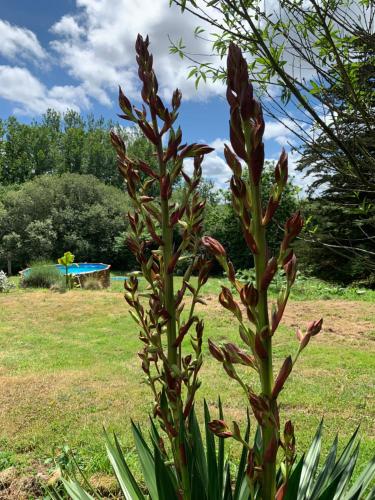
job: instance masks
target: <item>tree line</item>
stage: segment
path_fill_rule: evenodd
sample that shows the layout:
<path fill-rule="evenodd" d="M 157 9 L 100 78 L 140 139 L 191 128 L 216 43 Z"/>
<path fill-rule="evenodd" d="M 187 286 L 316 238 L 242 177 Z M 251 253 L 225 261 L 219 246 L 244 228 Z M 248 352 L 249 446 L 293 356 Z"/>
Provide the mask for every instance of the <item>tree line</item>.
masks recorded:
<path fill-rule="evenodd" d="M 96 118 L 91 114 L 85 118 L 74 110 L 69 110 L 65 113 L 61 114 L 54 110 L 50 109 L 42 116 L 40 121 L 33 120 L 29 125 L 18 121 L 16 117 L 12 116 L 5 120 L 0 120 L 0 186 L 19 185 L 40 175 L 49 174 L 75 173 L 93 175 L 105 183 L 122 188 L 122 181 L 117 170 L 115 154 L 109 140 L 109 129 L 118 126 L 115 122 L 107 121 L 102 117 Z M 121 133 L 130 145 L 129 154 L 136 152 L 148 160 L 154 161 L 151 148 L 141 135 L 129 128 L 122 128 Z"/>
<path fill-rule="evenodd" d="M 127 213 L 129 201 L 117 169 L 115 154 L 109 140 L 109 131 L 116 123 L 91 116 L 84 118 L 73 110 L 62 115 L 49 109 L 39 122 L 22 123 L 12 116 L 0 122 L 1 137 L 0 148 L 0 268 L 14 272 L 27 265 L 37 257 L 54 259 L 68 249 L 75 253 L 80 261 L 105 261 L 120 269 L 131 270 L 135 264 L 125 244 L 128 227 Z M 283 228 L 285 214 L 300 208 L 307 222 L 305 230 L 296 244 L 303 247 L 301 269 L 321 278 L 346 283 L 364 279 L 372 287 L 375 280 L 375 243 L 374 239 L 375 203 L 374 192 L 355 183 L 339 167 L 333 172 L 311 148 L 301 157 L 300 168 L 315 174 L 316 183 L 307 199 L 299 199 L 296 187 L 292 183 L 286 192 L 271 229 L 271 240 L 276 242 Z M 207 179 L 201 188 L 206 201 L 205 232 L 226 243 L 237 269 L 246 269 L 253 265 L 246 252 L 241 228 L 233 211 L 227 191 L 217 191 Z M 152 164 L 156 161 L 152 149 L 143 136 L 130 129 L 120 129 L 127 142 L 129 154 Z M 266 167 L 264 200 L 271 188 L 274 166 L 271 161 Z M 316 146 L 326 150 L 331 147 L 332 162 L 341 154 L 320 135 Z M 367 142 L 371 145 L 374 133 L 366 131 Z M 368 164 L 368 178 L 371 179 L 371 164 Z M 357 154 L 359 150 L 352 146 L 352 150 Z M 351 140 L 348 132 L 346 141 Z"/>

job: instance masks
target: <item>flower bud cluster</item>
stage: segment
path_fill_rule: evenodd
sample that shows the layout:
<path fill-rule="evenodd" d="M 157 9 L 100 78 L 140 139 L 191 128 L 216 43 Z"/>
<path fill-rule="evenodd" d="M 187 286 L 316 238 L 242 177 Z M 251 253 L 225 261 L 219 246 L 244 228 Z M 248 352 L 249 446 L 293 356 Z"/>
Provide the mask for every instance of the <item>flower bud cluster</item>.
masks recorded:
<path fill-rule="evenodd" d="M 181 415 L 184 421 L 188 418 L 194 403 L 195 394 L 200 385 L 198 374 L 202 364 L 203 323 L 194 312 L 196 303 L 201 302 L 200 290 L 207 281 L 211 263 L 199 255 L 199 251 L 205 203 L 199 196 L 198 189 L 202 174 L 202 163 L 204 155 L 212 151 L 210 147 L 200 144 L 182 144 L 182 130 L 174 127 L 181 101 L 181 93 L 178 89 L 173 93 L 170 110 L 158 95 L 158 82 L 153 69 L 153 57 L 149 51 L 149 39 L 138 36 L 135 47 L 137 56 L 138 75 L 142 84 L 141 94 L 143 102 L 141 109 L 136 108 L 119 88 L 120 117 L 136 124 L 154 147 L 158 162 L 158 168 L 154 168 L 141 159 L 129 158 L 120 130 L 111 130 L 111 141 L 117 153 L 119 170 L 125 181 L 128 194 L 135 208 L 128 216 L 131 233 L 127 242 L 138 262 L 143 278 L 149 285 L 140 292 L 137 278 L 133 276 L 125 282 L 125 299 L 131 309 L 130 313 L 139 327 L 139 337 L 143 346 L 139 354 L 142 369 L 154 396 L 154 414 L 172 442 L 172 449 L 178 449 L 173 442 L 178 438 Z M 193 256 L 191 264 L 187 267 L 180 290 L 174 291 L 173 274 L 179 259 L 187 252 Z M 187 291 L 192 295 L 190 311 L 187 318 L 182 316 Z M 178 204 L 174 199 L 173 192 L 177 183 L 183 186 L 183 195 Z M 184 158 L 193 158 L 193 173 L 189 176 L 184 170 Z M 193 349 L 193 354 L 183 355 L 183 345 L 188 336 Z M 189 283 L 193 272 L 198 274 L 198 283 L 195 288 Z M 175 465 L 178 471 L 179 464 L 178 459 Z"/>
<path fill-rule="evenodd" d="M 309 323 L 305 336 L 298 330 L 297 335 L 300 345 L 296 358 L 287 356 L 274 379 L 272 353 L 272 338 L 282 318 L 297 271 L 297 260 L 291 245 L 302 230 L 303 222 L 300 212 L 291 215 L 285 223 L 283 236 L 278 257 L 269 256 L 266 237 L 267 226 L 272 220 L 279 205 L 288 180 L 288 158 L 284 148 L 274 170 L 274 181 L 267 205 L 263 207 L 260 188 L 264 159 L 264 147 L 263 143 L 264 123 L 261 105 L 254 99 L 253 88 L 249 80 L 246 61 L 239 48 L 232 43 L 229 48 L 227 64 L 227 98 L 230 108 L 230 137 L 231 147 L 225 144 L 224 153 L 227 164 L 232 172 L 230 183 L 233 207 L 241 222 L 245 241 L 254 258 L 256 277 L 256 283 L 239 283 L 235 277 L 235 271 L 222 244 L 207 235 L 202 240 L 202 244 L 214 255 L 225 271 L 234 289 L 238 292 L 240 301 L 236 300 L 229 288 L 223 287 L 218 299 L 221 305 L 232 313 L 238 322 L 241 340 L 250 348 L 250 354 L 234 343 L 223 343 L 219 345 L 209 339 L 208 344 L 211 355 L 222 364 L 228 376 L 237 381 L 245 391 L 252 411 L 262 431 L 263 447 L 261 456 L 251 448 L 249 452 L 247 476 L 250 483 L 263 474 L 266 489 L 267 476 L 265 472 L 269 464 L 274 468 L 279 445 L 284 449 L 286 466 L 289 471 L 295 456 L 295 443 L 293 426 L 290 421 L 286 423 L 283 442 L 280 435 L 279 409 L 277 399 L 291 373 L 298 355 L 313 336 L 321 330 L 322 320 Z M 236 370 L 236 363 L 250 367 L 258 373 L 262 390 L 258 395 Z M 285 282 L 270 312 L 267 295 L 268 289 L 277 272 L 284 272 Z M 235 437 L 233 431 L 222 421 L 213 421 L 210 428 L 219 437 Z M 248 177 L 243 176 L 244 163 L 250 172 Z M 251 325 L 246 325 L 246 318 Z"/>

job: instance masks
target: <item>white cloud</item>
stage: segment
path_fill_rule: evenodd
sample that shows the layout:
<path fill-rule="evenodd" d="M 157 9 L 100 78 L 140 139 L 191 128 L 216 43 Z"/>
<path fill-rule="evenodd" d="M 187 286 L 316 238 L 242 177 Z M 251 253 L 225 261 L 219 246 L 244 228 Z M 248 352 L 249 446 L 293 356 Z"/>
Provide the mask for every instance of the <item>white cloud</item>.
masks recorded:
<path fill-rule="evenodd" d="M 40 44 L 35 34 L 31 31 L 25 28 L 14 25 L 12 25 L 8 22 L 0 19 L 0 54 L 8 59 L 13 60 L 21 58 L 31 60 L 43 60 L 47 59 L 47 54 Z"/>
<path fill-rule="evenodd" d="M 229 139 L 225 139 L 217 138 L 208 145 L 213 148 L 214 148 L 216 152 L 218 152 L 223 153 L 224 149 L 224 145 L 226 144 L 230 145 L 230 143 Z"/>
<path fill-rule="evenodd" d="M 106 105 L 110 104 L 109 92 L 113 91 L 120 84 L 131 98 L 138 97 L 138 80 L 136 72 L 134 43 L 138 33 L 144 35 L 149 34 L 151 43 L 150 51 L 155 54 L 155 68 L 159 82 L 161 95 L 170 97 L 172 91 L 178 86 L 182 90 L 184 98 L 197 100 L 224 93 L 224 88 L 220 82 L 205 84 L 196 92 L 193 80 L 186 79 L 190 62 L 169 53 L 169 36 L 174 40 L 180 39 L 188 40 L 189 51 L 200 54 L 205 53 L 210 57 L 211 49 L 209 42 L 193 38 L 193 31 L 198 20 L 186 12 L 182 15 L 177 7 L 169 8 L 167 0 L 77 0 L 78 14 L 65 16 L 52 26 L 51 30 L 56 36 L 51 45 L 70 75 L 78 80 L 89 96 Z"/>
<path fill-rule="evenodd" d="M 264 136 L 264 140 L 274 140 L 282 146 L 286 146 L 288 144 L 293 144 L 293 140 L 294 134 L 289 128 L 293 129 L 294 125 L 292 121 L 293 120 L 285 119 L 281 122 L 275 121 L 266 121 Z"/>
<path fill-rule="evenodd" d="M 224 159 L 217 152 L 213 152 L 206 156 L 202 164 L 202 174 L 204 179 L 211 180 L 216 188 L 227 188 L 228 186 L 227 182 L 229 181 L 231 176 L 231 172 Z M 190 174 L 193 172 L 193 159 L 188 159 L 184 161 L 184 168 L 187 173 Z"/>
<path fill-rule="evenodd" d="M 79 25 L 73 16 L 69 15 L 65 15 L 56 23 L 55 23 L 51 29 L 51 33 L 52 32 L 58 35 L 70 37 L 75 38 L 79 37 L 84 34 L 84 29 L 81 27 Z"/>
<path fill-rule="evenodd" d="M 10 101 L 17 105 L 16 111 L 21 114 L 40 114 L 44 112 L 49 108 L 53 108 L 58 111 L 63 112 L 68 108 L 79 111 L 83 108 L 88 108 L 90 104 L 83 88 L 79 86 L 54 86 L 49 89 L 34 76 L 25 68 L 0 65 L 0 97 Z"/>

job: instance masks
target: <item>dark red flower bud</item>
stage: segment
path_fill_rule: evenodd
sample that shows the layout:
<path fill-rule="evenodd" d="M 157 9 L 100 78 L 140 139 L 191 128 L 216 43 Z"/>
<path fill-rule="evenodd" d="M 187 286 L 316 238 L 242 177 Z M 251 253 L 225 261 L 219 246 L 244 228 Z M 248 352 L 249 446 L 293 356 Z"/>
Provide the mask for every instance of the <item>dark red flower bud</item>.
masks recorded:
<path fill-rule="evenodd" d="M 155 227 L 150 217 L 148 216 L 145 217 L 145 223 L 146 221 L 147 228 L 151 236 L 157 245 L 162 246 L 164 243 L 162 239 L 156 232 Z"/>
<path fill-rule="evenodd" d="M 301 216 L 299 211 L 294 214 L 286 221 L 285 226 L 285 233 L 283 241 L 281 247 L 284 251 L 288 248 L 290 243 L 298 236 L 302 229 L 304 221 Z"/>
<path fill-rule="evenodd" d="M 173 93 L 172 100 L 172 106 L 175 111 L 180 107 L 182 95 L 181 91 L 177 88 Z"/>
<path fill-rule="evenodd" d="M 140 203 L 144 204 L 147 203 L 148 203 L 154 200 L 154 198 L 149 196 L 140 196 L 139 199 Z"/>
<path fill-rule="evenodd" d="M 288 156 L 284 149 L 285 148 L 283 148 L 274 172 L 276 182 L 279 186 L 284 187 L 286 184 L 288 177 Z"/>
<path fill-rule="evenodd" d="M 287 484 L 283 483 L 277 491 L 275 498 L 275 500 L 284 500 L 286 494 L 287 488 Z"/>
<path fill-rule="evenodd" d="M 235 153 L 242 159 L 246 161 L 247 159 L 247 155 L 245 147 L 245 138 L 243 132 L 239 113 L 238 108 L 234 108 L 231 113 L 230 128 L 230 139 L 232 147 Z"/>
<path fill-rule="evenodd" d="M 158 145 L 159 140 L 151 126 L 146 121 L 138 120 L 138 124 L 146 138 L 148 138 L 154 145 Z"/>
<path fill-rule="evenodd" d="M 293 251 L 292 252 L 291 256 L 288 261 L 284 266 L 284 268 L 289 286 L 291 286 L 294 282 L 296 278 L 297 270 L 297 260 L 295 255 Z"/>
<path fill-rule="evenodd" d="M 183 147 L 180 151 L 179 156 L 181 159 L 189 157 L 193 157 L 200 156 L 207 154 L 215 150 L 212 148 L 204 144 L 200 144 L 194 143 Z"/>
<path fill-rule="evenodd" d="M 186 367 L 189 366 L 192 360 L 192 355 L 190 354 L 188 355 L 183 358 L 183 362 Z"/>
<path fill-rule="evenodd" d="M 171 259 L 168 264 L 167 268 L 167 272 L 168 274 L 172 274 L 179 259 L 181 254 L 181 251 L 177 251 L 172 255 Z"/>
<path fill-rule="evenodd" d="M 228 278 L 229 280 L 232 284 L 236 282 L 235 271 L 234 267 L 231 261 L 229 261 L 228 264 L 228 272 L 227 270 Z"/>
<path fill-rule="evenodd" d="M 242 171 L 241 163 L 239 161 L 236 157 L 235 155 L 228 146 L 226 143 L 224 146 L 224 155 L 227 163 L 233 172 L 235 176 L 240 177 L 241 177 Z"/>
<path fill-rule="evenodd" d="M 197 320 L 196 327 L 196 333 L 197 339 L 201 340 L 203 336 L 204 326 L 204 321 L 202 320 Z"/>
<path fill-rule="evenodd" d="M 295 456 L 294 458 L 295 452 L 295 440 L 294 427 L 291 421 L 289 420 L 285 423 L 284 432 L 284 446 L 286 459 L 289 463 L 293 463 Z"/>
<path fill-rule="evenodd" d="M 116 150 L 117 154 L 121 157 L 124 157 L 126 153 L 126 147 L 124 142 L 121 136 L 119 134 L 118 135 L 114 129 L 111 129 L 110 134 L 110 136 L 112 144 Z"/>
<path fill-rule="evenodd" d="M 247 461 L 246 476 L 251 480 L 249 481 L 253 481 L 255 473 L 255 453 L 253 449 L 251 449 L 248 454 Z"/>
<path fill-rule="evenodd" d="M 273 435 L 271 440 L 268 445 L 264 453 L 264 460 L 266 463 L 270 463 L 275 461 L 277 453 L 278 447 L 278 440 L 277 440 L 275 435 Z"/>
<path fill-rule="evenodd" d="M 209 277 L 210 272 L 213 265 L 213 261 L 209 260 L 210 261 L 206 261 L 201 265 L 198 276 L 198 282 L 200 286 L 203 286 L 207 281 Z"/>
<path fill-rule="evenodd" d="M 283 388 L 284 385 L 293 368 L 293 362 L 291 356 L 288 356 L 285 360 L 283 364 L 275 381 L 274 387 L 272 393 L 272 399 L 276 399 Z"/>
<path fill-rule="evenodd" d="M 264 162 L 264 143 L 259 143 L 256 148 L 252 151 L 250 161 L 250 166 L 252 178 L 255 185 L 259 184 L 263 168 Z"/>
<path fill-rule="evenodd" d="M 262 223 L 263 225 L 267 225 L 269 223 L 277 209 L 279 205 L 279 201 L 278 199 L 274 199 L 272 195 L 269 199 L 266 210 L 264 214 L 262 219 Z"/>
<path fill-rule="evenodd" d="M 291 421 L 289 420 L 285 423 L 284 432 L 284 439 L 286 440 L 293 436 L 294 436 L 294 427 Z"/>
<path fill-rule="evenodd" d="M 149 176 L 155 179 L 158 179 L 159 177 L 157 173 L 153 171 L 153 169 L 147 164 L 141 160 L 140 159 L 137 163 L 137 167 L 144 173 Z"/>
<path fill-rule="evenodd" d="M 258 254 L 258 249 L 254 238 L 249 229 L 246 229 L 244 228 L 243 232 L 245 240 L 249 248 L 253 254 Z"/>
<path fill-rule="evenodd" d="M 218 346 L 210 339 L 208 339 L 208 344 L 209 350 L 211 354 L 214 358 L 220 362 L 224 362 L 224 355 L 222 349 Z"/>
<path fill-rule="evenodd" d="M 124 281 L 124 287 L 127 291 L 132 292 L 136 292 L 138 288 L 138 281 L 136 277 L 131 275 L 129 279 Z"/>
<path fill-rule="evenodd" d="M 178 336 L 175 341 L 174 346 L 177 347 L 180 345 L 191 326 L 196 320 L 197 322 L 197 318 L 196 316 L 192 316 L 185 324 L 180 327 Z"/>
<path fill-rule="evenodd" d="M 239 305 L 234 301 L 233 296 L 230 290 L 226 287 L 222 286 L 222 290 L 220 294 L 219 295 L 219 301 L 222 306 L 233 313 L 239 320 L 242 320 L 242 314 Z"/>
<path fill-rule="evenodd" d="M 242 300 L 243 305 L 247 306 L 254 307 L 256 306 L 258 302 L 259 296 L 257 289 L 252 284 L 246 283 L 242 288 L 240 292 L 241 302 Z"/>
<path fill-rule="evenodd" d="M 233 196 L 240 200 L 246 198 L 246 192 L 247 192 L 245 183 L 244 182 L 241 178 L 236 176 L 232 176 L 230 182 L 230 186 Z"/>
<path fill-rule="evenodd" d="M 216 257 L 226 257 L 226 252 L 224 248 L 217 240 L 213 238 L 208 236 L 204 236 L 201 240 L 202 244 Z"/>
<path fill-rule="evenodd" d="M 223 348 L 224 355 L 225 355 L 228 362 L 235 363 L 239 363 L 243 365 L 253 367 L 251 368 L 256 368 L 255 360 L 253 356 L 250 355 L 233 343 L 226 343 Z"/>
<path fill-rule="evenodd" d="M 266 416 L 269 412 L 269 406 L 267 400 L 266 400 L 261 396 L 257 396 L 254 392 L 250 392 L 249 395 L 249 401 L 255 417 L 261 426 L 265 423 L 264 422 Z"/>
<path fill-rule="evenodd" d="M 267 263 L 266 267 L 261 280 L 261 291 L 267 290 L 271 282 L 277 271 L 277 259 L 273 256 Z"/>
<path fill-rule="evenodd" d="M 266 359 L 268 358 L 268 354 L 264 346 L 259 333 L 257 332 L 255 336 L 255 351 L 257 355 L 260 359 Z"/>
<path fill-rule="evenodd" d="M 172 193 L 172 188 L 170 178 L 170 174 L 168 173 L 162 177 L 160 181 L 160 194 L 161 198 L 165 200 L 170 198 Z"/>
<path fill-rule="evenodd" d="M 252 143 L 253 151 L 256 151 L 260 145 L 261 145 L 265 127 L 265 121 L 264 123 L 262 108 L 260 102 L 253 100 L 253 104 L 254 122 L 252 132 Z"/>
<path fill-rule="evenodd" d="M 212 432 L 217 436 L 222 438 L 226 438 L 234 436 L 233 435 L 225 421 L 221 420 L 214 420 L 210 422 L 209 421 L 208 426 L 211 432 Z"/>
<path fill-rule="evenodd" d="M 120 107 L 125 114 L 127 115 L 131 113 L 132 109 L 132 108 L 131 104 L 129 100 L 124 94 L 120 86 L 119 87 L 119 103 Z"/>
<path fill-rule="evenodd" d="M 314 336 L 318 334 L 321 330 L 323 322 L 323 318 L 322 318 L 318 321 L 313 321 L 308 323 L 307 334 Z"/>

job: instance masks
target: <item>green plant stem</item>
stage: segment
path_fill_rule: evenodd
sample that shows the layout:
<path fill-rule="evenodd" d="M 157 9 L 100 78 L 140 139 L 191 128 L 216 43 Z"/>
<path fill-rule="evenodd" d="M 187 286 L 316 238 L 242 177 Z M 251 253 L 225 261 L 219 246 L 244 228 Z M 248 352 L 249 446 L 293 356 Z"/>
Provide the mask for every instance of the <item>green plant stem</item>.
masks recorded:
<path fill-rule="evenodd" d="M 167 268 L 172 256 L 173 248 L 173 232 L 169 222 L 169 212 L 168 199 L 161 198 L 161 210 L 162 220 L 161 225 L 162 229 L 163 251 L 163 280 L 165 288 L 164 292 L 165 302 L 165 306 L 169 315 L 169 319 L 167 323 L 168 355 L 168 363 L 177 365 L 178 355 L 178 351 L 175 346 L 176 336 L 176 320 L 174 298 L 173 273 L 168 273 Z M 163 148 L 161 139 L 160 137 L 157 146 L 156 145 L 159 167 L 160 179 L 167 173 L 166 165 L 163 159 Z M 159 135 L 159 130 L 156 116 L 152 112 L 152 121 L 155 132 Z"/>
<path fill-rule="evenodd" d="M 267 290 L 261 290 L 261 283 L 267 262 L 267 253 L 266 230 L 262 223 L 262 201 L 260 185 L 255 185 L 252 178 L 251 165 L 251 153 L 252 149 L 251 138 L 251 130 L 248 123 L 242 122 L 245 134 L 246 146 L 249 157 L 248 163 L 249 169 L 249 183 L 251 191 L 252 209 L 252 230 L 257 247 L 257 252 L 254 256 L 254 263 L 256 275 L 256 285 L 259 295 L 257 307 L 258 319 L 258 332 L 269 331 L 269 323 Z M 260 360 L 260 380 L 263 395 L 270 401 L 273 387 L 272 337 L 268 334 L 262 339 L 268 358 Z M 276 460 L 263 462 L 262 491 L 262 500 L 274 500 L 276 493 Z M 267 419 L 262 428 L 263 456 L 277 431 L 272 423 Z M 271 401 L 271 405 L 276 404 Z"/>
<path fill-rule="evenodd" d="M 169 200 L 161 197 L 161 212 L 162 218 L 161 225 L 162 229 L 163 251 L 163 273 L 164 293 L 165 307 L 168 313 L 169 317 L 167 324 L 167 356 L 169 368 L 174 365 L 181 369 L 178 353 L 178 349 L 175 345 L 176 337 L 176 316 L 173 279 L 173 273 L 168 273 L 168 265 L 171 260 L 173 252 L 173 231 L 170 226 L 169 205 Z M 189 474 L 184 456 L 185 452 L 183 443 L 180 441 L 179 432 L 180 419 L 183 409 L 181 396 L 171 407 L 177 432 L 177 436 L 173 438 L 172 447 L 174 453 L 175 463 L 181 478 L 183 500 L 190 500 L 190 481 Z M 163 148 L 160 136 L 156 147 L 159 166 L 160 182 L 167 172 L 167 168 L 166 164 L 163 160 Z M 159 130 L 157 120 L 155 113 L 151 112 L 154 131 L 159 137 Z"/>
<path fill-rule="evenodd" d="M 259 293 L 259 299 L 257 307 L 258 311 L 259 331 L 269 330 L 268 302 L 267 295 L 267 290 L 261 291 L 261 282 L 266 266 L 266 240 L 265 229 L 262 223 L 262 202 L 261 198 L 260 187 L 252 185 L 253 215 L 254 235 L 258 250 L 258 253 L 254 257 L 256 276 L 256 282 Z M 265 348 L 267 352 L 267 358 L 261 360 L 260 375 L 262 391 L 269 401 L 271 398 L 273 382 L 272 337 L 268 334 L 263 342 Z M 276 493 L 276 460 L 269 462 L 263 462 L 262 495 L 263 500 L 274 500 Z M 275 435 L 276 430 L 272 424 L 268 421 L 262 426 L 263 448 L 263 454 Z"/>

